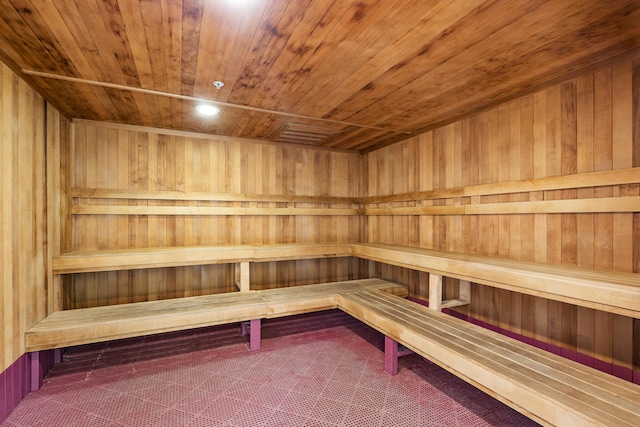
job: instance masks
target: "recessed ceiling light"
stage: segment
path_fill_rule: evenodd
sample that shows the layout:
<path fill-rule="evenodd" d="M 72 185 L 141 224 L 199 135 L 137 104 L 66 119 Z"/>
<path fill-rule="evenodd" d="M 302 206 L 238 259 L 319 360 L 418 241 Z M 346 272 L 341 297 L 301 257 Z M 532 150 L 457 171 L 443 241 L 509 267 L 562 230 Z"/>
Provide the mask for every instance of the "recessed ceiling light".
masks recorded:
<path fill-rule="evenodd" d="M 220 112 L 219 108 L 213 105 L 209 104 L 201 104 L 197 106 L 196 105 L 196 110 L 201 114 L 207 116 L 212 116 L 217 114 Z"/>

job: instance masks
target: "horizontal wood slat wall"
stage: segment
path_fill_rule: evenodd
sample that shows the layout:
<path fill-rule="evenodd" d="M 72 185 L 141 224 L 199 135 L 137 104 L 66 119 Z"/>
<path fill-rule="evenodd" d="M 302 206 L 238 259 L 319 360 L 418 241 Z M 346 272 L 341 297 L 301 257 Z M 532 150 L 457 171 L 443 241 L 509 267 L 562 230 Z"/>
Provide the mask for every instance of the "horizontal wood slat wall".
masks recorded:
<path fill-rule="evenodd" d="M 0 192 L 2 202 L 0 206 L 0 313 L 0 373 L 8 367 L 24 353 L 24 331 L 46 315 L 46 241 L 45 141 L 45 111 L 43 99 L 5 65 L 0 62 Z"/>
<path fill-rule="evenodd" d="M 366 241 L 397 244 L 615 271 L 640 272 L 640 184 L 638 178 L 640 163 L 640 60 L 623 62 L 585 75 L 374 152 L 367 154 Z M 640 369 L 640 320 L 473 284 L 471 305 L 456 310 L 509 330 L 627 368 Z M 410 283 L 412 295 L 426 299 L 428 295 L 428 275 L 400 268 L 374 264 L 370 269 L 385 278 Z M 445 288 L 445 299 L 457 297 L 457 282 L 447 278 Z"/>
<path fill-rule="evenodd" d="M 217 139 L 209 135 L 183 135 L 157 130 L 81 122 L 73 124 L 72 175 L 69 190 L 72 250 L 91 250 L 178 246 L 340 242 L 357 242 L 362 238 L 363 226 L 360 205 L 364 191 L 362 187 L 362 157 L 358 154 L 245 140 Z M 116 273 L 76 274 L 64 280 L 64 308 L 70 308 L 235 290 L 233 269 L 223 265 L 187 267 Z M 256 286 L 286 286 L 326 281 L 360 278 L 360 262 L 347 258 L 254 264 L 251 268 L 252 283 Z"/>
<path fill-rule="evenodd" d="M 471 186 L 460 188 L 454 188 L 366 198 L 367 206 L 363 212 L 367 215 L 463 215 L 559 213 L 640 212 L 640 197 L 635 195 L 635 190 L 640 183 L 640 167 L 602 172 L 579 173 L 577 174 Z M 620 190 L 618 197 L 586 197 L 556 200 L 544 200 L 548 195 L 559 190 L 573 190 L 591 187 L 604 187 L 617 185 Z M 495 198 L 489 198 L 484 196 L 508 195 L 513 198 L 517 193 L 523 201 L 515 201 L 492 203 Z M 414 206 L 390 206 L 378 207 L 399 201 L 408 202 Z M 434 200 L 442 201 L 437 205 L 421 203 Z"/>

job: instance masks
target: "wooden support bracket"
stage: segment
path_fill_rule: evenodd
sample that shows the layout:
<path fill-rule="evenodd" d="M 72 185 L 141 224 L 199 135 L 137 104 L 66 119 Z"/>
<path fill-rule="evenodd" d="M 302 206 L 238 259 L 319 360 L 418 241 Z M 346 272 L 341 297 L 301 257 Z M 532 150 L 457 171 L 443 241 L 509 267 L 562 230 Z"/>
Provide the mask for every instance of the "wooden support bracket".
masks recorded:
<path fill-rule="evenodd" d="M 236 285 L 241 292 L 248 292 L 250 289 L 250 262 L 239 262 L 241 263 L 236 263 L 235 267 Z"/>
<path fill-rule="evenodd" d="M 429 276 L 429 308 L 438 311 L 442 311 L 442 296 L 443 276 L 438 274 L 430 273 Z"/>
<path fill-rule="evenodd" d="M 470 304 L 471 297 L 470 292 L 470 282 L 465 280 L 460 280 L 459 291 L 459 298 L 448 300 L 442 300 L 442 296 L 443 276 L 431 273 L 429 277 L 429 308 L 440 312 L 444 308 L 450 308 L 462 306 Z"/>

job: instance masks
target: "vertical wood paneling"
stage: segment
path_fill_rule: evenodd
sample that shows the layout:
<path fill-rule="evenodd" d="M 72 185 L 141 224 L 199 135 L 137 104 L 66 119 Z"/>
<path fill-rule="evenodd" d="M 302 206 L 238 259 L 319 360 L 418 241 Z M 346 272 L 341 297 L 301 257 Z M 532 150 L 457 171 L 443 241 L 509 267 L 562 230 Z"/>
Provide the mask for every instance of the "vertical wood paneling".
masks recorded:
<path fill-rule="evenodd" d="M 46 268 L 47 264 L 46 225 L 45 138 L 45 106 L 41 97 L 37 94 L 4 65 L 0 63 L 0 193 L 2 202 L 0 208 L 0 305 L 2 312 L 0 319 L 0 372 L 5 370 L 24 353 L 24 331 L 45 316 L 47 309 Z M 60 116 L 52 111 L 49 129 L 54 131 L 61 126 Z"/>
<path fill-rule="evenodd" d="M 362 155 L 237 140 L 219 140 L 212 138 L 131 130 L 83 123 L 73 125 L 75 131 L 73 167 L 75 186 L 92 188 L 252 194 L 355 197 L 362 196 Z M 145 216 L 94 215 L 76 216 L 72 230 L 75 250 L 177 246 L 336 242 L 354 242 L 362 239 L 363 219 L 351 216 L 268 216 L 246 217 L 220 216 Z M 233 272 L 225 266 L 196 266 L 171 269 L 139 270 L 123 273 L 76 274 L 66 288 L 74 297 L 67 301 L 67 308 L 234 291 Z M 266 263 L 253 265 L 252 277 L 255 287 L 286 286 L 359 277 L 358 263 L 352 260 L 307 260 L 298 262 Z M 321 204 L 297 203 L 124 200 L 100 200 L 95 203 L 189 206 L 323 207 Z M 413 234 L 405 230 L 417 229 L 400 220 L 396 229 L 404 231 L 406 239 Z M 399 177 L 396 181 L 399 190 L 404 191 L 414 182 L 406 183 Z M 407 143 L 405 158 L 413 157 L 414 146 Z"/>
<path fill-rule="evenodd" d="M 640 67 L 637 60 L 625 62 L 581 76 L 405 141 L 368 154 L 368 196 L 377 196 L 573 174 L 626 168 L 640 165 L 640 112 Z M 391 215 L 368 217 L 369 241 L 421 246 L 427 248 L 474 253 L 607 270 L 640 272 L 640 214 L 582 213 L 561 214 L 432 216 L 403 217 L 406 225 L 417 227 L 418 240 L 412 240 L 407 233 L 396 233 L 398 219 Z M 547 343 L 554 349 L 572 357 L 577 353 L 626 368 L 638 367 L 640 356 L 639 351 L 638 320 L 474 284 L 470 308 L 459 309 L 465 314 Z M 471 203 L 506 203 L 515 201 L 569 199 L 595 197 L 621 197 L 638 194 L 639 184 L 525 193 L 509 195 L 472 197 Z M 414 184 L 398 187 L 395 182 L 403 177 L 396 171 L 420 171 Z M 409 288 L 414 296 L 428 296 L 426 274 Z M 381 267 L 383 277 L 398 280 L 406 278 L 408 273 L 402 269 Z M 436 200 L 416 202 L 426 205 L 452 202 Z M 451 178 L 455 170 L 461 170 L 461 183 Z M 453 139 L 447 135 L 448 128 L 455 129 Z M 400 203 L 387 203 L 385 207 L 404 206 Z M 454 149 L 456 136 L 460 137 L 459 148 Z M 416 152 L 413 156 L 406 157 L 405 152 Z"/>
<path fill-rule="evenodd" d="M 640 166 L 640 60 L 636 60 L 632 62 L 632 128 L 632 164 L 635 168 Z M 640 235 L 640 213 L 635 213 L 633 217 L 633 229 L 632 233 L 634 237 L 633 246 L 633 271 L 640 271 L 640 239 L 636 238 Z M 634 319 L 633 334 L 633 366 L 635 372 L 640 372 L 640 319 Z M 640 183 L 630 188 L 635 194 L 640 195 Z M 640 378 L 634 378 L 635 382 L 640 382 Z"/>

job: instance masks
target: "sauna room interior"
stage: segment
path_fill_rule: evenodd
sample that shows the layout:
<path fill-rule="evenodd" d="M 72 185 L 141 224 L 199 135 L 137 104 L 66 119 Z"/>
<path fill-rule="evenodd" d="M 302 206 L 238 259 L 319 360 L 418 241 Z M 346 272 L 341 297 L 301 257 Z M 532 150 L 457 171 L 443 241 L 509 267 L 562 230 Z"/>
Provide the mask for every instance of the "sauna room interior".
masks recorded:
<path fill-rule="evenodd" d="M 51 1 L 3 0 L 0 9 L 0 308 L 0 424 L 27 398 L 47 390 L 47 371 L 72 363 L 66 355 L 80 345 L 156 336 L 156 332 L 191 333 L 201 326 L 237 324 L 238 318 L 223 314 L 206 324 L 182 318 L 163 330 L 149 313 L 168 300 L 179 313 L 187 300 L 256 297 L 267 311 L 250 316 L 243 301 L 243 326 L 246 357 L 268 354 L 268 317 L 274 313 L 267 296 L 278 293 L 281 320 L 306 312 L 319 316 L 327 308 L 409 349 L 542 425 L 636 425 L 640 420 L 640 21 L 638 0 L 536 1 L 325 1 L 257 0 Z M 429 339 L 430 316 L 489 341 L 543 358 L 559 370 L 582 369 L 590 386 L 612 383 L 599 404 L 582 397 L 574 404 L 552 394 L 543 383 L 528 390 L 518 376 L 483 367 L 478 355 L 453 355 L 456 339 Z M 80 321 L 73 313 L 125 313 L 137 303 L 151 303 L 128 322 L 127 332 L 107 334 L 93 314 Z M 332 306 L 315 306 L 296 289 L 320 289 L 331 288 Z M 56 316 L 65 316 L 81 333 L 56 330 Z M 385 310 L 396 302 L 418 317 L 393 315 Z M 396 293 L 348 287 L 376 282 Z M 380 295 L 380 306 L 368 306 L 355 296 Z M 593 417 L 579 405 L 605 408 Z M 394 350 L 372 349 L 383 361 Z M 598 398 L 599 392 L 561 380 Z M 401 374 L 408 366 L 394 355 Z M 260 351 L 260 320 L 266 318 Z"/>

